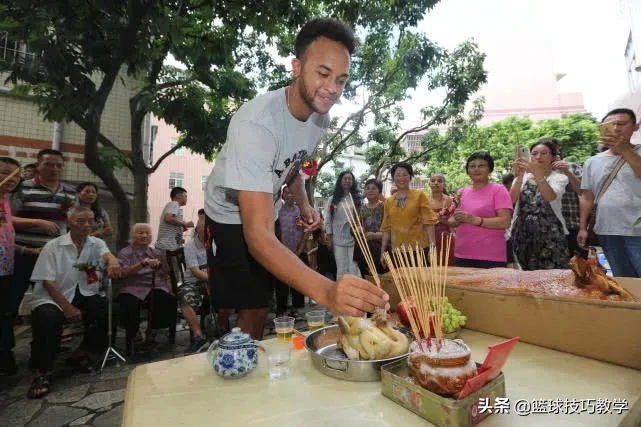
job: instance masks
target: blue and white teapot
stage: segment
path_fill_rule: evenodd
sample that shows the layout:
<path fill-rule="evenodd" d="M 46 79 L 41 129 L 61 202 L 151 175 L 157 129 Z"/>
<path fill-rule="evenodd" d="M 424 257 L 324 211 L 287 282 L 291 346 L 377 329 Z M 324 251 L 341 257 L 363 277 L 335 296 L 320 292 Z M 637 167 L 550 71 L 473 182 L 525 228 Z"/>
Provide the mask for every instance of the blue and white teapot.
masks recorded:
<path fill-rule="evenodd" d="M 236 326 L 231 332 L 225 335 L 219 340 L 214 341 L 209 348 L 207 352 L 207 357 L 209 361 L 216 373 L 225 378 L 239 378 L 244 376 L 253 370 L 257 367 L 258 359 L 257 353 L 259 346 L 258 342 L 251 339 L 249 335 Z"/>

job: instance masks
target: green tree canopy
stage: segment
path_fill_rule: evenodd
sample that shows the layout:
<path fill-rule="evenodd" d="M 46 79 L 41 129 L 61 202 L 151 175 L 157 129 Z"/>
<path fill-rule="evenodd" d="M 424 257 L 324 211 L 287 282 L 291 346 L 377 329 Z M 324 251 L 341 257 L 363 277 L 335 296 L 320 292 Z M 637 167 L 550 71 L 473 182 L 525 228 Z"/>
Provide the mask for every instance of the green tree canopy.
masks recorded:
<path fill-rule="evenodd" d="M 348 99 L 367 94 L 364 108 L 342 124 L 334 122 L 341 137 L 327 140 L 324 161 L 344 148 L 347 143 L 358 143 L 358 130 L 368 114 L 374 115 L 376 126 L 395 130 L 401 113 L 394 105 L 408 96 L 406 89 L 416 87 L 421 79 L 427 77 L 431 89 L 444 89 L 446 97 L 442 106 L 425 107 L 425 114 L 433 125 L 445 123 L 462 111 L 463 105 L 485 78 L 481 56 L 473 44 L 467 44 L 449 54 L 436 46 L 413 28 L 439 0 L 375 0 L 367 3 L 339 0 L 315 0 L 304 2 L 287 0 L 214 2 L 207 0 L 40 1 L 16 0 L 0 5 L 0 30 L 8 33 L 10 39 L 22 41 L 33 57 L 21 55 L 0 60 L 0 72 L 7 72 L 16 94 L 30 93 L 47 120 L 76 122 L 85 132 L 85 163 L 104 183 L 114 196 L 118 206 L 118 243 L 121 247 L 127 240 L 132 213 L 136 221 L 147 221 L 147 181 L 163 159 L 182 145 L 211 159 L 224 142 L 228 123 L 238 106 L 254 96 L 258 88 L 279 85 L 289 81 L 289 73 L 271 56 L 272 46 L 284 57 L 292 52 L 295 34 L 306 21 L 315 16 L 334 16 L 352 25 L 361 39 L 361 45 L 353 63 L 353 77 L 344 95 Z M 101 132 L 101 121 L 107 99 L 122 72 L 135 77 L 142 84 L 129 101 L 131 117 L 131 148 L 123 151 Z M 178 144 L 151 166 L 144 160 L 141 127 L 147 113 L 153 113 L 175 127 L 184 136 Z M 133 207 L 113 170 L 117 163 L 131 170 L 135 182 Z M 185 69 L 164 66 L 169 54 L 185 65 Z"/>
<path fill-rule="evenodd" d="M 425 135 L 422 141 L 424 149 L 440 145 L 450 139 L 447 149 L 433 150 L 426 160 L 425 174 L 441 173 L 445 175 L 449 189 L 456 189 L 469 184 L 469 179 L 464 169 L 465 161 L 470 154 L 479 151 L 489 152 L 495 160 L 495 169 L 491 177 L 499 183 L 502 176 L 510 172 L 516 145 L 523 145 L 529 147 L 542 137 L 555 137 L 561 142 L 562 156 L 565 160 L 582 164 L 589 157 L 596 153 L 599 139 L 599 124 L 590 114 L 584 113 L 569 114 L 561 119 L 547 119 L 534 122 L 529 117 L 510 117 L 487 126 L 471 126 L 456 138 L 446 133 L 442 135 L 435 131 Z"/>

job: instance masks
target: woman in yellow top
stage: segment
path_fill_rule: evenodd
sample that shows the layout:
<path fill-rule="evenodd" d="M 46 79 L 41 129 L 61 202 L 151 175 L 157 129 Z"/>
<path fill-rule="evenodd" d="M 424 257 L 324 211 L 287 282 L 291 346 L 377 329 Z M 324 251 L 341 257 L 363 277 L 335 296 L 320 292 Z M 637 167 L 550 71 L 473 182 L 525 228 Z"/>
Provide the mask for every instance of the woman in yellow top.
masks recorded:
<path fill-rule="evenodd" d="M 435 242 L 435 225 L 440 221 L 430 205 L 430 201 L 426 194 L 419 190 L 413 190 L 409 188 L 413 175 L 412 165 L 402 162 L 394 165 L 391 169 L 392 179 L 398 191 L 384 201 L 384 217 L 381 227 L 383 234 L 381 249 L 381 258 L 389 247 L 396 248 L 404 245 L 415 249 L 417 244 L 422 248 L 428 247 Z M 380 261 L 385 265 L 383 257 Z"/>

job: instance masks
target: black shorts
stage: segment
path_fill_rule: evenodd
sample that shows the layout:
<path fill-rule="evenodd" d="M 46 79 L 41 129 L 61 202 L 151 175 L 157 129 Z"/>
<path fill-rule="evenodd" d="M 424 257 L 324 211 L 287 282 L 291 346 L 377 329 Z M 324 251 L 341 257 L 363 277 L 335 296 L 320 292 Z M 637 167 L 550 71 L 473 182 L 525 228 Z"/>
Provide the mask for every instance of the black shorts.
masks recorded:
<path fill-rule="evenodd" d="M 217 309 L 249 309 L 268 308 L 273 290 L 273 276 L 250 255 L 243 233 L 242 224 L 227 224 L 217 223 L 207 216 L 205 224 L 205 234 L 212 304 Z M 211 250 L 211 244 L 212 238 L 216 246 L 216 255 L 214 256 Z"/>

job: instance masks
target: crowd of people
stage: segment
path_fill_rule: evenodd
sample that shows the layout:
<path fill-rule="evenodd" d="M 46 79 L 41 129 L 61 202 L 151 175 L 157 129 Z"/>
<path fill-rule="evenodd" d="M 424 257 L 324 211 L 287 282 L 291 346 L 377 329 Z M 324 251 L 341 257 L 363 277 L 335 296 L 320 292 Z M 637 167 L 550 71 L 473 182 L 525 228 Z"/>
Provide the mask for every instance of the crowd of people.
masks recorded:
<path fill-rule="evenodd" d="M 562 160 L 562 146 L 555 138 L 542 138 L 531 146 L 527 158 L 515 156 L 513 176 L 495 177 L 493 156 L 485 152 L 472 153 L 464 164 L 472 185 L 450 192 L 444 173 L 430 176 L 430 192 L 410 187 L 415 172 L 411 164 L 397 163 L 389 170 L 396 191 L 384 198 L 381 183 L 372 178 L 359 185 L 352 171 L 341 172 L 323 215 L 310 205 L 300 165 L 311 158 L 329 123 L 328 111 L 340 96 L 346 82 L 355 42 L 353 31 L 339 20 L 321 18 L 308 22 L 296 37 L 292 85 L 262 95 L 240 107 L 230 122 L 227 138 L 205 188 L 205 205 L 194 220 L 183 218 L 181 209 L 187 202 L 187 189 L 172 188 L 155 239 L 150 224 L 138 223 L 132 227 L 130 245 L 115 253 L 103 240 L 113 232 L 109 216 L 99 203 L 98 186 L 87 182 L 74 187 L 62 182 L 64 159 L 60 151 L 48 149 L 39 151 L 36 164 L 22 166 L 12 158 L 0 156 L 0 375 L 15 375 L 13 323 L 27 288 L 33 286 L 31 309 L 32 339 L 29 366 L 36 373 L 27 395 L 37 399 L 50 392 L 53 367 L 65 325 L 82 321 L 85 338 L 67 361 L 81 372 L 90 372 L 107 344 L 107 301 L 101 285 L 104 277 L 114 278 L 115 325 L 125 328 L 125 352 L 130 355 L 153 345 L 155 328 L 175 328 L 178 309 L 187 323 L 191 338 L 187 353 L 199 352 L 208 344 L 197 315 L 208 309 L 217 314 L 219 328 L 228 330 L 231 311 L 237 312 L 236 324 L 256 339 L 262 338 L 265 321 L 275 294 L 275 313 L 301 316 L 306 296 L 336 314 L 360 316 L 377 308 L 389 308 L 389 295 L 362 277 L 371 273 L 351 231 L 346 209 L 356 209 L 380 274 L 387 269 L 383 254 L 403 245 L 418 250 L 448 251 L 440 242 L 451 241 L 448 265 L 479 268 L 514 267 L 528 270 L 566 268 L 572 255 L 585 256 L 591 230 L 596 234 L 616 276 L 641 277 L 641 154 L 630 138 L 639 128 L 634 111 L 623 109 L 612 110 L 603 119 L 613 130 L 602 137 L 602 152 L 588 159 L 582 167 Z M 148 328 L 143 341 L 140 331 L 141 312 L 146 308 Z M 183 235 L 190 229 L 192 237 L 186 244 Z"/>

